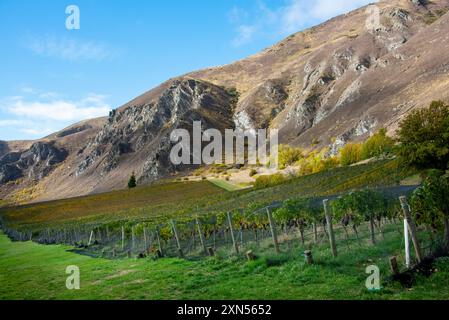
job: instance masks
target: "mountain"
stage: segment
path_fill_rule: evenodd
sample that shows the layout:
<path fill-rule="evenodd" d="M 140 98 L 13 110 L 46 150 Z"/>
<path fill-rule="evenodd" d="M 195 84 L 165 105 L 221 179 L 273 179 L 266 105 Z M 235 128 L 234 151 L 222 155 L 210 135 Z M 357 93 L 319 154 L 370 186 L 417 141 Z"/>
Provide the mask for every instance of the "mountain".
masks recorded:
<path fill-rule="evenodd" d="M 123 188 L 132 172 L 136 173 L 140 183 L 150 182 L 189 169 L 169 163 L 168 155 L 171 148 L 170 133 L 177 128 L 191 129 L 193 120 L 202 121 L 203 129 L 214 128 L 222 131 L 227 128 L 279 128 L 281 142 L 308 148 L 328 148 L 332 154 L 349 141 L 364 139 L 383 126 L 393 135 L 402 118 L 414 109 L 427 106 L 432 100 L 448 100 L 449 96 L 449 0 L 393 0 L 376 3 L 380 11 L 380 25 L 374 29 L 367 27 L 366 22 L 372 10 L 365 7 L 330 20 L 320 25 L 298 33 L 255 55 L 232 64 L 193 72 L 168 81 L 140 96 L 112 112 L 109 117 L 84 121 L 38 141 L 0 142 L 0 197 L 8 197 L 15 194 L 26 194 L 34 201 L 68 197 Z"/>

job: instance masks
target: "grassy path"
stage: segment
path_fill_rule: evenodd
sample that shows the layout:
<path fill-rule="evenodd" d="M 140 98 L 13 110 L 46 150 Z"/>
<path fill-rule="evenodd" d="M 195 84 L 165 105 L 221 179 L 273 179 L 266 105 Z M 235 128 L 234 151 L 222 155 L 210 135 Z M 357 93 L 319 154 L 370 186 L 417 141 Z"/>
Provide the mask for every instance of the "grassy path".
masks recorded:
<path fill-rule="evenodd" d="M 91 258 L 69 252 L 66 246 L 44 246 L 28 242 L 24 243 L 11 243 L 7 237 L 0 233 L 0 299 L 449 299 L 449 260 L 442 260 L 437 264 L 438 272 L 428 279 L 419 279 L 413 290 L 406 290 L 395 284 L 385 284 L 381 293 L 369 293 L 364 286 L 366 276 L 365 269 L 368 264 L 378 264 L 383 275 L 388 272 L 387 259 L 398 243 L 397 237 L 392 236 L 378 246 L 359 249 L 355 252 L 342 251 L 341 256 L 336 260 L 330 259 L 328 250 L 324 249 L 317 256 L 317 264 L 311 267 L 305 266 L 301 255 L 293 256 L 282 255 L 278 256 L 268 255 L 249 263 L 235 257 L 222 260 L 210 258 L 199 261 L 188 261 L 176 259 L 164 259 L 156 261 L 130 259 L 113 261 Z M 81 271 L 81 289 L 77 291 L 68 291 L 65 286 L 66 275 L 65 268 L 69 265 L 77 265 Z"/>

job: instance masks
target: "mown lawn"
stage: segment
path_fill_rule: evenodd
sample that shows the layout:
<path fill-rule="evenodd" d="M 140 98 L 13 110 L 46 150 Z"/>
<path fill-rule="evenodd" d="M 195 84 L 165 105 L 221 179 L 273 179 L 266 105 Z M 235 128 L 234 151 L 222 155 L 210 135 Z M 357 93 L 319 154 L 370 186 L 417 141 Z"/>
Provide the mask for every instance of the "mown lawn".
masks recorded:
<path fill-rule="evenodd" d="M 436 262 L 437 271 L 430 278 L 418 277 L 413 289 L 404 289 L 400 284 L 386 281 L 389 274 L 388 259 L 392 254 L 401 254 L 400 236 L 392 231 L 385 240 L 376 246 L 351 246 L 349 250 L 345 246 L 340 246 L 340 256 L 336 259 L 332 259 L 326 245 L 315 251 L 316 265 L 306 266 L 300 252 L 278 255 L 261 253 L 256 261 L 247 262 L 241 257 L 207 258 L 191 261 L 176 259 L 162 259 L 157 261 L 130 259 L 112 261 L 101 259 L 95 259 L 70 252 L 68 247 L 60 246 L 44 246 L 29 242 L 23 243 L 11 243 L 7 237 L 0 233 L 0 299 L 200 299 L 371 299 L 449 299 L 449 259 L 441 259 Z M 383 289 L 379 292 L 369 292 L 365 286 L 366 275 L 365 270 L 367 265 L 377 264 L 381 271 Z M 81 290 L 71 291 L 65 288 L 66 277 L 65 270 L 68 265 L 77 265 L 81 272 Z"/>

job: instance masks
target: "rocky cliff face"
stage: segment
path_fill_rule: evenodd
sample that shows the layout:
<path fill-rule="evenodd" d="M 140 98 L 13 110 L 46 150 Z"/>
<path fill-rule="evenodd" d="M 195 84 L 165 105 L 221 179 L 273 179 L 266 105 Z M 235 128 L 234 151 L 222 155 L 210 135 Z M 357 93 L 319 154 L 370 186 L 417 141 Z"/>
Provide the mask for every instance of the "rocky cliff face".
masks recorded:
<path fill-rule="evenodd" d="M 362 8 L 291 36 L 263 52 L 229 65 L 197 71 L 168 81 L 113 111 L 107 119 L 94 119 L 73 126 L 42 140 L 47 147 L 38 158 L 32 150 L 35 142 L 23 144 L 11 148 L 11 143 L 0 145 L 2 183 L 22 176 L 26 179 L 38 179 L 44 193 L 35 200 L 52 199 L 123 188 L 132 172 L 136 172 L 141 183 L 155 180 L 189 168 L 173 166 L 167 159 L 172 145 L 168 136 L 176 127 L 191 130 L 193 120 L 202 121 L 203 129 L 214 128 L 221 130 L 235 128 L 279 128 L 281 142 L 305 147 L 328 148 L 332 155 L 350 141 L 363 139 L 384 126 L 393 135 L 398 124 L 411 110 L 427 106 L 433 99 L 449 100 L 449 0 L 394 0 L 376 2 L 380 15 L 379 25 L 367 27 L 367 20 L 375 11 Z M 51 155 L 67 151 L 67 157 Z"/>
<path fill-rule="evenodd" d="M 221 87 L 202 81 L 186 78 L 174 80 L 162 94 L 154 100 L 150 99 L 142 105 L 135 105 L 111 112 L 108 122 L 88 145 L 81 155 L 83 159 L 76 169 L 76 177 L 80 178 L 94 174 L 99 174 L 113 180 L 114 170 L 129 173 L 135 171 L 141 182 L 153 181 L 160 177 L 184 169 L 173 165 L 169 160 L 169 156 L 172 145 L 170 134 L 174 129 L 182 128 L 192 132 L 193 121 L 201 121 L 203 130 L 210 128 L 222 129 L 233 128 L 232 116 L 236 101 L 231 92 Z M 123 180 L 116 182 L 123 184 Z M 130 166 L 130 161 L 135 164 Z"/>
<path fill-rule="evenodd" d="M 0 157 L 1 157 L 10 151 L 9 150 L 7 143 L 4 141 L 0 141 Z"/>
<path fill-rule="evenodd" d="M 68 151 L 57 148 L 51 143 L 36 142 L 38 143 L 33 144 L 30 149 L 23 152 L 15 152 L 9 153 L 0 158 L 0 183 L 5 183 L 16 180 L 23 177 L 26 177 L 32 180 L 40 180 L 49 174 L 53 167 L 66 159 Z"/>
<path fill-rule="evenodd" d="M 330 147 L 334 152 L 348 141 L 365 137 L 382 126 L 387 126 L 392 134 L 401 117 L 412 109 L 426 105 L 434 98 L 448 97 L 441 87 L 442 83 L 447 89 L 447 77 L 436 70 L 443 68 L 447 60 L 447 40 L 440 30 L 449 30 L 447 12 L 449 2 L 445 0 L 428 2 L 424 1 L 397 0 L 379 2 L 380 25 L 373 28 L 367 28 L 367 21 L 374 10 L 363 8 L 333 19 L 321 25 L 291 36 L 261 53 L 231 65 L 196 72 L 189 75 L 221 85 L 234 85 L 241 95 L 236 112 L 236 125 L 246 128 L 270 126 L 280 128 L 282 142 L 309 147 L 313 140 L 320 141 L 319 147 Z M 429 88 L 423 76 L 423 69 L 433 74 L 432 82 L 439 83 L 438 88 Z"/>

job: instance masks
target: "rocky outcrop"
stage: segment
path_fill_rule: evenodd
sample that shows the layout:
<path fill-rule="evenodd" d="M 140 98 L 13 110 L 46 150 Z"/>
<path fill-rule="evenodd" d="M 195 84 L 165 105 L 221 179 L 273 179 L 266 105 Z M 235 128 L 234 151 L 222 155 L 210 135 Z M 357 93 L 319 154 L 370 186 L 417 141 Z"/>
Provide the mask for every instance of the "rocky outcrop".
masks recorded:
<path fill-rule="evenodd" d="M 4 141 L 0 141 L 0 157 L 1 157 L 7 153 L 9 152 L 9 148 L 7 143 Z"/>
<path fill-rule="evenodd" d="M 152 181 L 171 172 L 181 171 L 183 167 L 174 167 L 169 160 L 169 156 L 172 144 L 169 138 L 171 133 L 174 129 L 181 128 L 191 131 L 193 121 L 202 121 L 203 130 L 210 128 L 224 129 L 233 128 L 232 117 L 232 111 L 235 106 L 235 98 L 231 91 L 206 82 L 187 78 L 174 80 L 168 88 L 154 101 L 148 101 L 142 106 L 131 106 L 122 110 L 112 111 L 108 122 L 82 154 L 84 158 L 76 170 L 76 176 L 80 177 L 94 170 L 103 176 L 107 176 L 110 172 L 124 164 L 131 157 L 135 159 L 141 159 L 139 174 L 140 181 Z"/>
<path fill-rule="evenodd" d="M 62 138 L 68 136 L 78 133 L 79 133 L 92 128 L 90 125 L 84 124 L 85 125 L 75 126 L 73 127 L 62 131 L 60 132 L 56 135 L 58 138 Z"/>
<path fill-rule="evenodd" d="M 16 180 L 25 176 L 33 180 L 39 180 L 47 176 L 56 165 L 64 161 L 67 156 L 67 151 L 58 149 L 51 143 L 36 142 L 38 143 L 33 144 L 30 149 L 23 152 L 17 152 L 9 153 L 0 158 L 0 183 L 5 183 Z"/>

